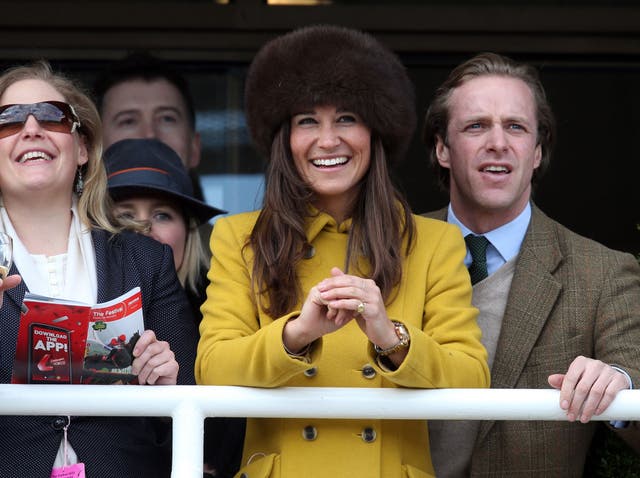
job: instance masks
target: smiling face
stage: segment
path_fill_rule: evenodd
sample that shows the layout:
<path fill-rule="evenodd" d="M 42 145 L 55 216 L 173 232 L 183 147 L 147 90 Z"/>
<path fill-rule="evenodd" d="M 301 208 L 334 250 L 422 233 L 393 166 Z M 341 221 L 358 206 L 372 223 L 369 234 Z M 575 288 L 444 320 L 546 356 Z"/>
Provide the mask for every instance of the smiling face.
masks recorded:
<path fill-rule="evenodd" d="M 371 132 L 358 115 L 351 112 L 338 110 L 331 106 L 321 106 L 309 111 L 294 115 L 291 120 L 291 128 L 290 145 L 297 171 L 315 193 L 316 200 L 315 206 L 333 216 L 336 220 L 341 221 L 348 216 L 358 194 L 362 180 L 369 168 L 371 159 Z"/>
<path fill-rule="evenodd" d="M 133 79 L 116 84 L 104 94 L 102 116 L 105 149 L 112 144 L 123 139 L 155 138 L 170 146 L 178 155 L 187 169 L 195 168 L 200 160 L 200 136 L 192 130 L 186 105 L 178 89 L 165 79 L 157 79 L 149 81 L 142 79 Z"/>
<path fill-rule="evenodd" d="M 114 210 L 114 215 L 118 218 L 123 218 L 148 223 L 149 227 L 148 235 L 159 242 L 168 245 L 172 248 L 176 270 L 180 267 L 183 261 L 188 230 L 183 214 L 177 204 L 161 195 L 141 195 L 117 201 Z"/>
<path fill-rule="evenodd" d="M 70 198 L 77 169 L 88 160 L 87 150 L 78 133 L 55 132 L 44 129 L 33 116 L 29 116 L 20 131 L 15 134 L 0 139 L 0 161 L 4 164 L 0 169 L 0 189 L 6 202 L 15 198 L 22 200 L 32 197 L 41 197 L 44 193 L 45 197 Z M 0 97 L 0 105 L 15 104 L 29 104 L 46 101 L 65 101 L 64 97 L 55 88 L 45 81 L 34 79 L 25 79 L 11 84 Z"/>
<path fill-rule="evenodd" d="M 436 142 L 436 152 L 438 161 L 441 166 L 450 170 L 450 200 L 456 216 L 476 233 L 486 232 L 512 220 L 523 210 L 530 198 L 532 172 L 540 165 L 541 148 L 537 141 L 537 119 L 534 99 L 531 90 L 522 80 L 510 77 L 496 76 L 482 76 L 467 81 L 453 91 L 449 100 L 449 119 L 446 144 L 441 137 Z"/>

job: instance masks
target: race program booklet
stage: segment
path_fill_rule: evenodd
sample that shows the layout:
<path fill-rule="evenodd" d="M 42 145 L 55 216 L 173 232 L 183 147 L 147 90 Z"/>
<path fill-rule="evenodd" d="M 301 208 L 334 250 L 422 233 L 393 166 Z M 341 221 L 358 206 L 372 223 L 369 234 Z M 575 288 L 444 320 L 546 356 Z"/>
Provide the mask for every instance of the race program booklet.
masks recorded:
<path fill-rule="evenodd" d="M 12 378 L 12 383 L 104 384 L 137 383 L 137 377 L 132 373 L 133 349 L 144 328 L 140 287 L 136 287 L 116 299 L 93 306 L 79 302 L 27 293 L 24 299 L 24 311 L 21 315 Z"/>

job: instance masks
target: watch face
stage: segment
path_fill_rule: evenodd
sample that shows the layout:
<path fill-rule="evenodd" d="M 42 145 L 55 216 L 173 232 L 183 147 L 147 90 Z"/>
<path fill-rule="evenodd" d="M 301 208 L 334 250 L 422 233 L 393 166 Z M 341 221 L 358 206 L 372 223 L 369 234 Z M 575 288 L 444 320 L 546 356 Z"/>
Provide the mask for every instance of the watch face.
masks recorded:
<path fill-rule="evenodd" d="M 401 343 L 405 345 L 409 343 L 410 337 L 408 331 L 404 325 L 404 324 L 398 322 L 394 322 L 394 325 L 396 333 L 401 342 Z"/>
<path fill-rule="evenodd" d="M 401 322 L 392 321 L 394 328 L 396 334 L 399 340 L 397 344 L 387 349 L 383 349 L 378 346 L 374 344 L 374 348 L 377 354 L 381 356 L 386 356 L 398 351 L 409 346 L 410 340 L 410 336 L 406 327 Z"/>

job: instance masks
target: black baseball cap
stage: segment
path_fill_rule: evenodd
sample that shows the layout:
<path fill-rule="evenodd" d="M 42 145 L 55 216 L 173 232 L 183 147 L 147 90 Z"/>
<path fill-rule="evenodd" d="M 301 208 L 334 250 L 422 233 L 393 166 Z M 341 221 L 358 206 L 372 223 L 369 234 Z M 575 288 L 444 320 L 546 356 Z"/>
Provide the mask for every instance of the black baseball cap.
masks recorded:
<path fill-rule="evenodd" d="M 167 145 L 157 139 L 126 139 L 114 143 L 106 149 L 103 156 L 108 178 L 108 189 L 112 198 L 116 200 L 142 193 L 160 193 L 175 199 L 182 205 L 187 215 L 195 218 L 199 223 L 203 223 L 215 216 L 228 212 L 207 204 L 195 198 L 191 181 L 187 171 L 177 154 Z"/>

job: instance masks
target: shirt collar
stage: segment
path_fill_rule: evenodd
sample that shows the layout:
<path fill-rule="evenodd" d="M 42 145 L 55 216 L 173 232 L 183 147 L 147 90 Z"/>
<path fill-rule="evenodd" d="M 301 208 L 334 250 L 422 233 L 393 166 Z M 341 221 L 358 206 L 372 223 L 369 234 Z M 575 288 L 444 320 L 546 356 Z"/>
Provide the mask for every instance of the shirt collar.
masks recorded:
<path fill-rule="evenodd" d="M 529 202 L 520 214 L 511 221 L 493 230 L 483 234 L 495 248 L 506 263 L 518 254 L 529 224 L 531 217 L 531 206 Z M 464 237 L 469 234 L 478 235 L 466 226 L 456 217 L 450 203 L 448 209 L 447 221 L 458 226 L 461 230 Z"/>

